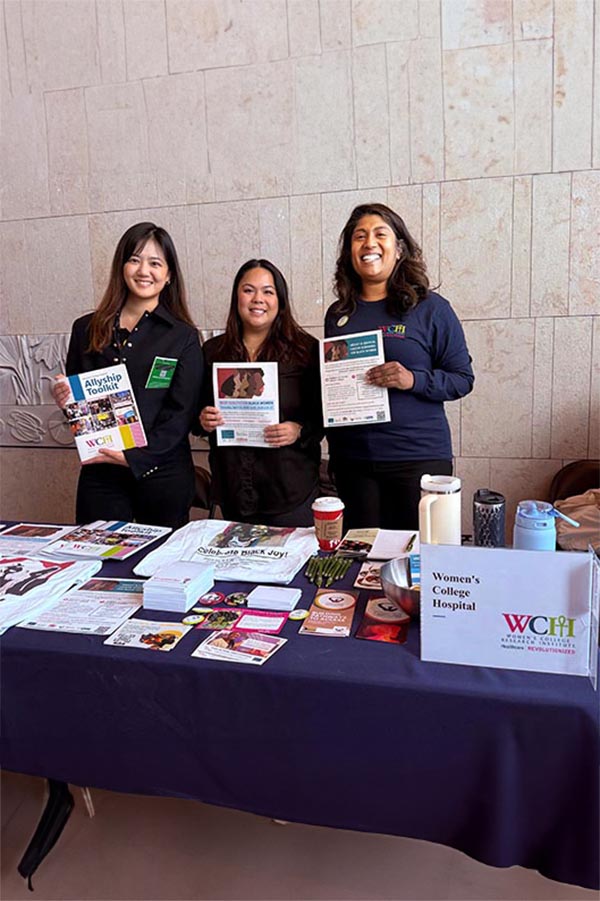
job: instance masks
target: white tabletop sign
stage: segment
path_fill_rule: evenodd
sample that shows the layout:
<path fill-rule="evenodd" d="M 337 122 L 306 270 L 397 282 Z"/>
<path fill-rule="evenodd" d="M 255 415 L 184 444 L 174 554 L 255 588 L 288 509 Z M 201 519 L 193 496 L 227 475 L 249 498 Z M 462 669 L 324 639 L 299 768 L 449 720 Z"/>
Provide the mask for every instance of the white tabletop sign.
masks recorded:
<path fill-rule="evenodd" d="M 593 553 L 535 551 L 421 544 L 421 659 L 430 661 L 587 676 L 595 680 L 595 668 L 590 661 L 597 660 L 596 631 L 598 596 L 592 592 Z"/>

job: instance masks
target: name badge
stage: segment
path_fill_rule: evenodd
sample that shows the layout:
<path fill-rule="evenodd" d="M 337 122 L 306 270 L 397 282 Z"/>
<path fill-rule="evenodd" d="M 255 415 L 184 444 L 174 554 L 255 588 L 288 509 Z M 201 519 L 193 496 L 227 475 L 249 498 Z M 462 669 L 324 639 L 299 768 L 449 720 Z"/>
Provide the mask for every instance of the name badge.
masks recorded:
<path fill-rule="evenodd" d="M 152 365 L 145 387 L 151 389 L 168 388 L 172 380 L 178 361 L 176 358 L 168 358 L 156 356 Z"/>

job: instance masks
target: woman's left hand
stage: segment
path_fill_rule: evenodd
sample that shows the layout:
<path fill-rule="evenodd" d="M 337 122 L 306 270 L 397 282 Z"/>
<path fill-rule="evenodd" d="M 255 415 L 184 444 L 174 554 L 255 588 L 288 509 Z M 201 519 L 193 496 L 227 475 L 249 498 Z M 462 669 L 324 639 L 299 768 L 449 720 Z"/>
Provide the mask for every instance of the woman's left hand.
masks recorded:
<path fill-rule="evenodd" d="M 99 449 L 99 455 L 88 462 L 109 463 L 127 467 L 129 465 L 123 452 L 109 449 Z"/>
<path fill-rule="evenodd" d="M 396 361 L 391 361 L 369 369 L 366 374 L 367 383 L 386 388 L 395 388 L 399 390 L 409 390 L 413 388 L 415 379 L 413 373 Z"/>
<path fill-rule="evenodd" d="M 281 447 L 293 444 L 299 439 L 301 431 L 301 425 L 292 421 L 288 421 L 265 427 L 264 432 L 264 438 L 269 445 L 275 447 Z"/>

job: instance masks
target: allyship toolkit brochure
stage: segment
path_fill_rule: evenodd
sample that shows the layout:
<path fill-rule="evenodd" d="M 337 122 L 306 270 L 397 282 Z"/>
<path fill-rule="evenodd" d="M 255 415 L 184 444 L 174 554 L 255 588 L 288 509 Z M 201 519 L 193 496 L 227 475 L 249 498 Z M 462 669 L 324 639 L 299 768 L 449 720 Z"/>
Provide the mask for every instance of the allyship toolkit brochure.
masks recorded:
<path fill-rule="evenodd" d="M 359 592 L 346 590 L 318 589 L 307 616 L 298 633 L 303 634 L 336 637 L 346 637 L 350 635 L 355 607 Z"/>
<path fill-rule="evenodd" d="M 164 527 L 118 521 L 98 520 L 84 526 L 77 527 L 64 538 L 54 541 L 44 549 L 46 553 L 68 557 L 78 557 L 117 560 L 123 560 L 143 549 L 173 530 L 169 527 Z"/>
<path fill-rule="evenodd" d="M 64 409 L 81 461 L 85 462 L 97 456 L 100 449 L 108 449 L 118 451 L 147 445 L 146 436 L 125 365 L 121 364 L 72 376 L 65 379 L 70 389 L 70 396 Z"/>

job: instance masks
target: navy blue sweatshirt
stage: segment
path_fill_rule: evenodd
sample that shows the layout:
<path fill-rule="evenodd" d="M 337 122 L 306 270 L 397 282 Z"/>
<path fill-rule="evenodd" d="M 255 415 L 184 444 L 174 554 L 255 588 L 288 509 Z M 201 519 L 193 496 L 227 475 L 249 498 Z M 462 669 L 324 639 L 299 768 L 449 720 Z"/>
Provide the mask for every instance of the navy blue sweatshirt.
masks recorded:
<path fill-rule="evenodd" d="M 451 460 L 452 452 L 450 431 L 444 408 L 444 402 L 461 398 L 473 389 L 474 376 L 462 326 L 447 300 L 434 292 L 429 292 L 426 298 L 409 311 L 398 316 L 390 316 L 386 309 L 386 301 L 358 301 L 356 311 L 344 325 L 339 325 L 340 314 L 329 308 L 325 320 L 325 337 L 334 337 L 366 331 L 382 330 L 385 361 L 397 361 L 413 373 L 415 381 L 412 390 L 388 389 L 392 422 L 327 429 L 327 436 L 332 459 L 367 460 L 377 462 L 411 460 Z"/>

